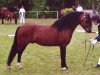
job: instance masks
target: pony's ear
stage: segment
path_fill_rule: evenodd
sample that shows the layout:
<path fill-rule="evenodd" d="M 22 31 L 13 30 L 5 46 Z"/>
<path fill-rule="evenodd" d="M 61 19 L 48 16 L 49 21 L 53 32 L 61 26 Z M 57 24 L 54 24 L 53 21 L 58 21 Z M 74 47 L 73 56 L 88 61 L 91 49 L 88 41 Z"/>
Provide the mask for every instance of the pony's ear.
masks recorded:
<path fill-rule="evenodd" d="M 92 13 L 88 12 L 83 13 L 87 16 L 91 16 L 91 14 Z"/>
<path fill-rule="evenodd" d="M 88 14 L 89 16 L 90 12 L 84 12 L 84 14 Z"/>
<path fill-rule="evenodd" d="M 89 14 L 90 16 L 90 13 L 86 12 L 85 12 L 81 15 L 80 20 L 82 21 L 86 19 Z"/>

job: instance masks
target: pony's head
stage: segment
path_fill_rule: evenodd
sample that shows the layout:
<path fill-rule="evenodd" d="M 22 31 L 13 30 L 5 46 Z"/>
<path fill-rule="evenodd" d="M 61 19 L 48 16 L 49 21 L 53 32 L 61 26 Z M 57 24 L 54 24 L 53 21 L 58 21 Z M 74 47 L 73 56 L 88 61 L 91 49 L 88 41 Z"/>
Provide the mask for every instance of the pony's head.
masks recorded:
<path fill-rule="evenodd" d="M 88 13 L 82 13 L 80 16 L 80 23 L 83 28 L 83 30 L 84 28 L 86 32 L 90 33 L 92 30 L 92 22 L 90 16 L 90 14 Z"/>
<path fill-rule="evenodd" d="M 81 25 L 86 31 L 87 32 L 91 32 L 92 24 L 90 16 L 88 13 L 80 12 L 71 12 L 67 14 L 58 20 L 53 23 L 52 27 L 57 28 L 59 32 L 60 31 L 70 28 L 73 29 L 77 27 L 77 25 L 81 24 Z"/>

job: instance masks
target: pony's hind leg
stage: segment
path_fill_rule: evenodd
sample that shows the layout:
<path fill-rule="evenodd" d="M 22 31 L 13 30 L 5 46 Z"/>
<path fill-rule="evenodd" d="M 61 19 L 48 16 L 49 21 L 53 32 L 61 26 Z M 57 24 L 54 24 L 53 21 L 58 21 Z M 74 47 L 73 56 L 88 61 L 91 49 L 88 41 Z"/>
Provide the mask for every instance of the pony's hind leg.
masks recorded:
<path fill-rule="evenodd" d="M 21 58 L 22 54 L 26 47 L 25 45 L 24 47 L 20 47 L 19 51 L 18 52 L 17 65 L 19 68 L 22 68 L 21 62 Z"/>
<path fill-rule="evenodd" d="M 7 64 L 7 69 L 11 69 L 11 64 L 13 60 L 13 59 L 17 53 L 17 51 L 13 48 L 12 48 L 8 57 Z"/>
<path fill-rule="evenodd" d="M 17 37 L 17 33 L 20 27 L 18 27 L 16 31 L 13 44 L 8 57 L 7 64 L 7 69 L 11 69 L 11 64 L 13 60 L 13 59 L 18 52 L 19 47 L 18 44 L 17 39 L 18 41 Z"/>

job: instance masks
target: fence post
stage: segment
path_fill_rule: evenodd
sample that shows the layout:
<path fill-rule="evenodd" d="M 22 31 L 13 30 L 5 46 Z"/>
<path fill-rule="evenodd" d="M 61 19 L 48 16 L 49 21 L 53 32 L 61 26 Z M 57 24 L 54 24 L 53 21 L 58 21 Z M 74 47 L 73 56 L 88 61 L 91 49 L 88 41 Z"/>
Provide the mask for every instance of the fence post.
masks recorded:
<path fill-rule="evenodd" d="M 57 12 L 57 20 L 58 18 L 58 10 Z"/>
<path fill-rule="evenodd" d="M 39 12 L 37 11 L 36 10 L 37 16 L 37 20 L 38 18 Z"/>

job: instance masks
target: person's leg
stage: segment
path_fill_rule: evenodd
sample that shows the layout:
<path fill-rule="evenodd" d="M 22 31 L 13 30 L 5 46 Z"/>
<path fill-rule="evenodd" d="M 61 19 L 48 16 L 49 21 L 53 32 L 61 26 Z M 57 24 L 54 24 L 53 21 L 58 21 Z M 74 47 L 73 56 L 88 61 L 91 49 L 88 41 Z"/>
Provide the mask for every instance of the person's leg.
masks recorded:
<path fill-rule="evenodd" d="M 23 15 L 23 23 L 25 23 L 25 17 Z"/>
<path fill-rule="evenodd" d="M 94 39 L 97 39 L 97 41 L 100 41 L 100 36 L 98 36 Z"/>
<path fill-rule="evenodd" d="M 20 18 L 20 23 L 22 23 L 22 15 Z"/>
<path fill-rule="evenodd" d="M 100 67 L 100 56 L 97 64 L 95 67 L 95 68 Z"/>

